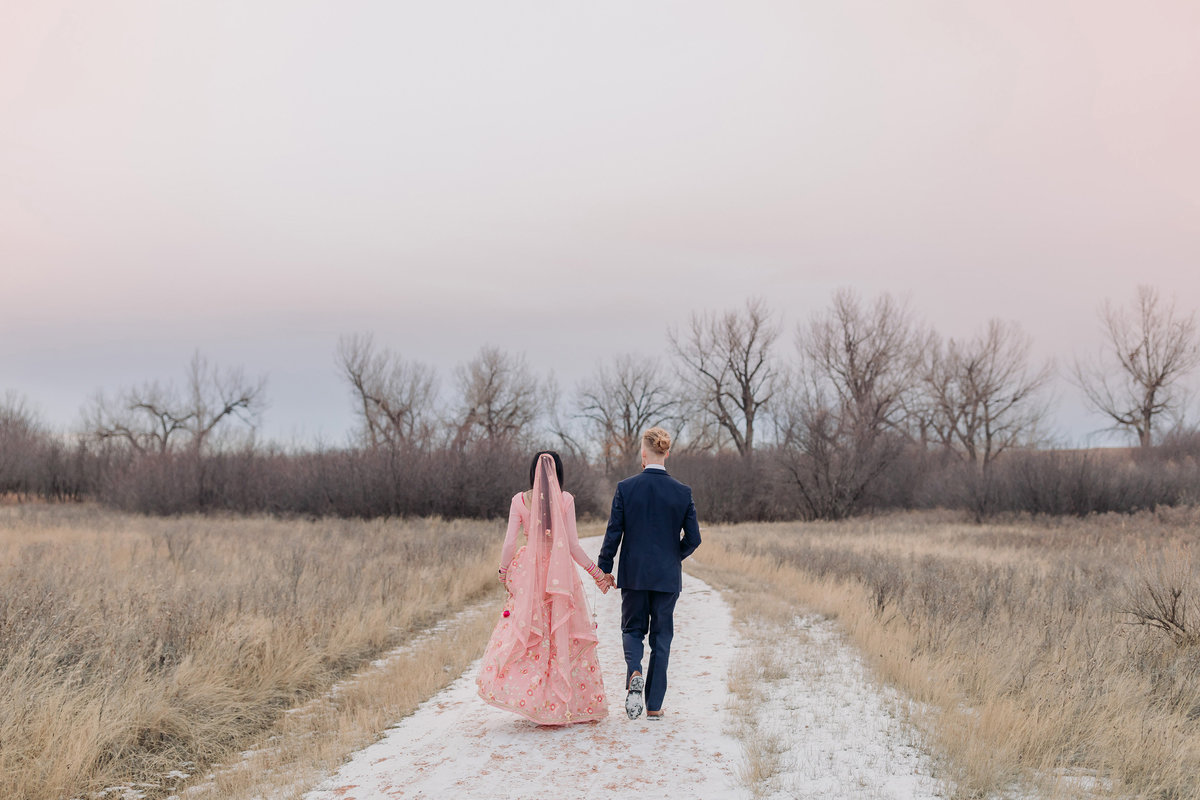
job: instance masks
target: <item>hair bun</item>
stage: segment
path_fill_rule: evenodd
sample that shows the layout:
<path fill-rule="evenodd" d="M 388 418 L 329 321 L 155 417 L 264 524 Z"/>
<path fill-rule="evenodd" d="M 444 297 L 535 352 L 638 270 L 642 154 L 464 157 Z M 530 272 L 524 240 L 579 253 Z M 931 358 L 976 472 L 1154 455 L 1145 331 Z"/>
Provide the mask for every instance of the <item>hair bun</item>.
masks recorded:
<path fill-rule="evenodd" d="M 653 427 L 646 431 L 643 437 L 643 443 L 651 450 L 658 455 L 666 454 L 669 450 L 671 445 L 671 438 L 669 433 L 665 430 L 659 427 Z"/>

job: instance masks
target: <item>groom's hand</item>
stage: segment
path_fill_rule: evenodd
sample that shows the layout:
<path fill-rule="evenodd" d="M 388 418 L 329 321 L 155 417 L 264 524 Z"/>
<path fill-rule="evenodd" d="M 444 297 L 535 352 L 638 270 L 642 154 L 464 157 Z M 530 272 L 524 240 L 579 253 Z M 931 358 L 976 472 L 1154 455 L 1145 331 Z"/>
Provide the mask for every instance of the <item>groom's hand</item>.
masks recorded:
<path fill-rule="evenodd" d="M 606 583 L 605 594 L 608 589 L 614 588 L 616 583 L 615 578 L 611 573 L 607 573 L 603 576 Z"/>

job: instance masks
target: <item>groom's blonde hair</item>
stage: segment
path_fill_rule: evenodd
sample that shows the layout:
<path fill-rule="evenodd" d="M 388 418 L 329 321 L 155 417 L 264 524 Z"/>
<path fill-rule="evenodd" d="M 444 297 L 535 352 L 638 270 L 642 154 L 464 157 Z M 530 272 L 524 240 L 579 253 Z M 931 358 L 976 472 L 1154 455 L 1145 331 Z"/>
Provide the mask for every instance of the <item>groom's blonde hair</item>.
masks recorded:
<path fill-rule="evenodd" d="M 671 444 L 671 438 L 669 433 L 665 430 L 659 427 L 652 427 L 644 433 L 642 438 L 644 446 L 652 452 L 658 455 L 664 455 L 669 451 Z"/>

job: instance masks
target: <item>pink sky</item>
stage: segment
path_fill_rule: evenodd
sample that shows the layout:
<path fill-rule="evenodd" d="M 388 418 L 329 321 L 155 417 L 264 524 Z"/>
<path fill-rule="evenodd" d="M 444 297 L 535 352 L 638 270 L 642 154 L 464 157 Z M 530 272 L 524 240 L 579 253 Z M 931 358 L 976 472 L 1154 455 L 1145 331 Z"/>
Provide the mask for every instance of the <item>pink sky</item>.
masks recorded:
<path fill-rule="evenodd" d="M 270 374 L 268 434 L 341 437 L 350 423 L 350 406 L 331 366 L 338 334 L 373 329 L 379 342 L 449 370 L 486 342 L 524 353 L 569 389 L 609 352 L 664 352 L 666 328 L 698 309 L 727 307 L 752 294 L 768 297 L 790 326 L 824 304 L 835 286 L 902 294 L 943 333 L 962 337 L 991 315 L 1016 320 L 1035 337 L 1038 353 L 1066 364 L 1073 353 L 1099 346 L 1094 311 L 1105 298 L 1126 299 L 1140 282 L 1156 285 L 1186 309 L 1200 309 L 1200 6 L 1190 2 L 903 2 L 438 3 L 265 1 L 45 3 L 0 5 L 0 392 L 16 388 L 64 427 L 95 389 L 179 374 L 192 350 Z M 1056 382 L 1056 422 L 1073 438 L 1099 427 L 1065 381 Z"/>

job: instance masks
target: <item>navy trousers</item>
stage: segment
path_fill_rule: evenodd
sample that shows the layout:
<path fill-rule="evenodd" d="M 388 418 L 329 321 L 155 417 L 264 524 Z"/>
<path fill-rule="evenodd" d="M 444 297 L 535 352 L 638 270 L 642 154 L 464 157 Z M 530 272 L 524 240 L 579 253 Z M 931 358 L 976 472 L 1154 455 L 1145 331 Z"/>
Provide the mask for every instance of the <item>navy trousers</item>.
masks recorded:
<path fill-rule="evenodd" d="M 679 592 L 622 589 L 622 628 L 624 653 L 627 664 L 627 682 L 635 671 L 640 672 L 645 676 L 645 705 L 648 710 L 656 711 L 661 709 L 667 685 L 667 672 L 671 642 L 673 637 L 673 613 Z M 642 670 L 643 644 L 648 633 L 651 652 L 647 670 Z"/>

